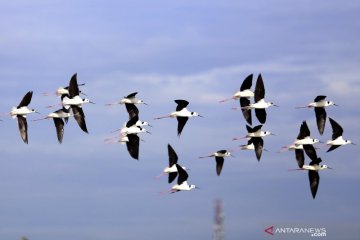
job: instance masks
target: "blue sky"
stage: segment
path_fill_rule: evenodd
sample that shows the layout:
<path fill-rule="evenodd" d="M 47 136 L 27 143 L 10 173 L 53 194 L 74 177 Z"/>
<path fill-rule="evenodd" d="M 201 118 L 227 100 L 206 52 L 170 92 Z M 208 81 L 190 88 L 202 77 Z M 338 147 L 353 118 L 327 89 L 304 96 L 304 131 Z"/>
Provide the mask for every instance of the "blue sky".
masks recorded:
<path fill-rule="evenodd" d="M 329 121 L 322 137 L 317 133 L 313 110 L 293 108 L 307 103 L 322 93 L 341 106 L 327 109 L 328 114 L 344 127 L 344 137 L 360 144 L 358 123 L 360 112 L 356 106 L 360 92 L 359 69 L 360 43 L 359 28 L 360 22 L 358 1 L 199 1 L 37 1 L 0 2 L 0 112 L 6 113 L 17 104 L 28 90 L 35 91 L 31 105 L 44 115 L 50 111 L 44 106 L 60 101 L 54 96 L 45 98 L 41 93 L 66 85 L 73 73 L 78 72 L 78 81 L 87 83 L 82 90 L 97 104 L 84 106 L 89 134 L 83 133 L 72 119 L 66 127 L 63 144 L 57 144 L 53 121 L 29 122 L 29 145 L 24 145 L 19 136 L 16 121 L 2 114 L 0 145 L 0 239 L 18 239 L 22 236 L 37 240 L 54 239 L 96 240 L 101 239 L 169 239 L 208 239 L 212 237 L 214 200 L 221 198 L 225 214 L 225 239 L 263 239 L 269 237 L 262 231 L 269 226 L 310 227 L 327 227 L 328 239 L 358 239 L 360 235 L 360 195 L 356 190 L 360 182 L 359 146 L 344 146 L 328 154 L 323 147 L 317 153 L 335 170 L 320 172 L 321 180 L 316 199 L 312 200 L 306 172 L 288 172 L 297 166 L 292 152 L 277 154 L 281 146 L 289 144 L 296 138 L 301 122 L 306 119 L 313 135 L 324 141 L 332 137 Z M 250 73 L 262 73 L 266 89 L 266 98 L 281 107 L 268 109 L 268 119 L 264 127 L 277 135 L 265 139 L 265 151 L 259 164 L 253 152 L 234 152 L 235 158 L 226 159 L 222 174 L 216 177 L 214 160 L 197 158 L 217 150 L 234 148 L 244 141 L 233 142 L 232 137 L 245 134 L 245 123 L 240 112 L 230 109 L 239 105 L 235 101 L 221 104 L 217 101 L 232 95 L 239 87 L 243 79 Z M 105 107 L 106 103 L 113 102 L 134 91 L 139 91 L 138 96 L 148 102 L 149 106 L 139 106 L 141 118 L 152 123 L 151 135 L 143 135 L 139 162 L 130 159 L 125 146 L 104 144 L 104 139 L 128 119 L 124 106 Z M 180 163 L 190 168 L 189 181 L 202 189 L 159 197 L 159 192 L 169 188 L 166 179 L 153 180 L 167 164 L 167 146 L 169 142 L 178 154 Z M 174 99 L 186 99 L 190 102 L 189 109 L 200 113 L 206 117 L 189 120 L 180 139 L 176 134 L 176 123 L 174 119 L 153 120 L 152 118 L 170 113 L 175 107 Z M 305 237 L 290 235 L 292 239 L 301 239 Z M 30 115 L 28 119 L 35 119 L 40 116 Z"/>

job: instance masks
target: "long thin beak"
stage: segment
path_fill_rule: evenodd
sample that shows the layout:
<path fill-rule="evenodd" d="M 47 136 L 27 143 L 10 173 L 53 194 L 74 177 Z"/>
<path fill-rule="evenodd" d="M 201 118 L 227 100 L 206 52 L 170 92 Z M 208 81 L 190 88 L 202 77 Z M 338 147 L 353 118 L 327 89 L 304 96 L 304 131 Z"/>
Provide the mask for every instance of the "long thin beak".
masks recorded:
<path fill-rule="evenodd" d="M 358 145 L 352 142 L 351 144 L 354 145 Z"/>
<path fill-rule="evenodd" d="M 276 134 L 272 133 L 270 133 L 270 135 L 274 136 L 278 136 Z"/>
<path fill-rule="evenodd" d="M 149 106 L 147 103 L 143 102 L 144 105 Z"/>
<path fill-rule="evenodd" d="M 279 105 L 273 104 L 274 107 L 279 107 Z"/>
<path fill-rule="evenodd" d="M 197 116 L 204 118 L 204 116 L 200 115 Z"/>
<path fill-rule="evenodd" d="M 151 134 L 153 134 L 151 132 L 146 130 L 146 133 Z"/>
<path fill-rule="evenodd" d="M 201 189 L 199 187 L 195 186 L 195 189 Z"/>
<path fill-rule="evenodd" d="M 82 92 L 79 94 L 86 96 L 88 95 Z"/>
<path fill-rule="evenodd" d="M 95 102 L 89 101 L 89 103 L 94 104 L 95 104 Z"/>
<path fill-rule="evenodd" d="M 334 103 L 333 105 L 335 106 L 339 106 L 339 105 Z"/>
<path fill-rule="evenodd" d="M 149 127 L 154 127 L 152 125 L 148 124 Z"/>
<path fill-rule="evenodd" d="M 334 170 L 334 169 L 330 167 L 326 167 L 329 168 L 327 169 Z"/>
<path fill-rule="evenodd" d="M 235 158 L 235 155 L 231 154 L 229 155 L 234 158 Z"/>
<path fill-rule="evenodd" d="M 36 111 L 34 111 L 36 112 L 34 113 L 41 114 L 40 112 Z"/>

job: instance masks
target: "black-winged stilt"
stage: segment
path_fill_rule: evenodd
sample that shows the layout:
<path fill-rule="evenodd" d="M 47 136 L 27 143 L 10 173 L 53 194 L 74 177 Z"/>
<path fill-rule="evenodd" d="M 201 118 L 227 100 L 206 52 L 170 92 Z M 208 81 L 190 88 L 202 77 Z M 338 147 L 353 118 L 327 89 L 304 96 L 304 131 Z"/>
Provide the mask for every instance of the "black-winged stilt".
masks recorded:
<path fill-rule="evenodd" d="M 168 118 L 174 118 L 176 117 L 178 122 L 178 126 L 177 131 L 179 137 L 187 121 L 190 117 L 198 116 L 199 117 L 203 117 L 203 116 L 196 112 L 191 112 L 186 109 L 188 108 L 186 108 L 189 103 L 188 101 L 184 100 L 175 100 L 175 103 L 177 103 L 176 111 L 171 113 L 170 115 L 154 118 L 155 120 L 159 119 Z"/>
<path fill-rule="evenodd" d="M 343 133 L 343 129 L 336 121 L 331 118 L 329 118 L 330 123 L 332 127 L 332 140 L 329 140 L 325 143 L 331 147 L 326 151 L 329 152 L 343 145 L 351 144 L 356 145 L 351 140 L 347 140 L 343 139 L 342 135 Z"/>
<path fill-rule="evenodd" d="M 13 119 L 17 118 L 18 126 L 20 134 L 21 137 L 24 142 L 24 143 L 28 144 L 28 127 L 26 118 L 28 113 L 39 113 L 33 109 L 27 108 L 30 103 L 32 98 L 33 92 L 29 91 L 23 98 L 17 107 L 13 107 L 11 110 L 10 114 Z"/>

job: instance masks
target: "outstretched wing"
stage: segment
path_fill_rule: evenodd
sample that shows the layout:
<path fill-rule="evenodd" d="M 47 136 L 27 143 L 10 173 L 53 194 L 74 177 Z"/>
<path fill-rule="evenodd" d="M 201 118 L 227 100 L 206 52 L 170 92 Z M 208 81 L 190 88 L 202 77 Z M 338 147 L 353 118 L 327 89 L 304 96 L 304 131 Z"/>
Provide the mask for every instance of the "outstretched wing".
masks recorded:
<path fill-rule="evenodd" d="M 30 104 L 32 98 L 33 92 L 34 91 L 30 91 L 27 93 L 26 94 L 21 101 L 18 106 L 18 108 L 22 107 L 27 106 Z"/>

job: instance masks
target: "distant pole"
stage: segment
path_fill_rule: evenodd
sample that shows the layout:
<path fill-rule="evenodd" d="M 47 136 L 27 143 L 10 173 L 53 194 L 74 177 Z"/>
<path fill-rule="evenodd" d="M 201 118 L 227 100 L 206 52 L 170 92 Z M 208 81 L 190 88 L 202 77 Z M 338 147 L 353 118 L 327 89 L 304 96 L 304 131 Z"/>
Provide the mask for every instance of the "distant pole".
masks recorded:
<path fill-rule="evenodd" d="M 214 226 L 213 240 L 224 240 L 224 214 L 221 200 L 215 200 L 214 209 L 215 211 Z"/>

